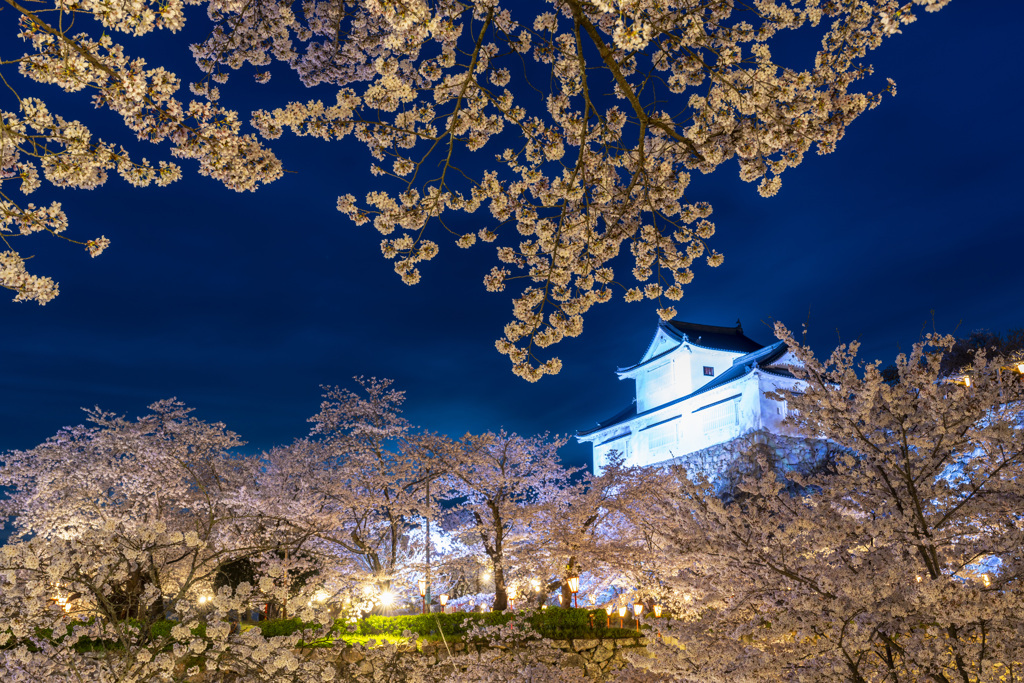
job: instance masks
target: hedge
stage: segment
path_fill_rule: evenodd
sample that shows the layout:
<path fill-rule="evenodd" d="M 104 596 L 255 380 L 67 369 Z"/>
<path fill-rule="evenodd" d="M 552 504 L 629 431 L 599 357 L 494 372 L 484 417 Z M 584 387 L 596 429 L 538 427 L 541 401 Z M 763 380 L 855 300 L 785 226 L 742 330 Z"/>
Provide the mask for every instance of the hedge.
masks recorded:
<path fill-rule="evenodd" d="M 457 612 L 402 616 L 388 616 L 372 615 L 358 622 L 355 635 L 364 638 L 376 636 L 400 637 L 407 630 L 423 638 L 462 637 L 474 626 L 490 626 L 507 624 L 514 615 L 509 612 Z M 602 610 L 556 608 L 534 612 L 529 618 L 529 623 L 539 636 L 556 639 L 636 637 L 635 629 L 611 627 L 606 629 L 606 613 Z M 319 629 L 318 623 L 305 623 L 296 618 L 259 621 L 254 625 L 264 637 L 286 636 L 305 629 Z M 326 637 L 307 643 L 300 642 L 298 646 L 323 646 L 331 644 L 332 640 L 344 639 L 349 627 L 343 620 L 337 620 Z M 152 624 L 148 632 L 152 640 L 172 640 L 171 631 L 178 621 L 162 620 Z M 111 640 L 94 641 L 83 637 L 76 645 L 76 650 L 121 649 L 121 643 Z M 0 633 L 0 650 L 15 647 L 18 643 L 15 639 Z M 36 636 L 55 642 L 62 640 L 63 636 L 55 639 L 50 629 L 39 629 Z M 194 636 L 206 638 L 206 624 L 200 624 L 191 630 Z M 68 628 L 68 635 L 76 623 L 89 622 L 73 622 Z M 589 627 L 592 615 L 594 628 Z M 134 624 L 141 627 L 140 623 L 130 620 Z"/>
<path fill-rule="evenodd" d="M 435 613 L 423 615 L 389 617 L 373 615 L 359 622 L 357 633 L 364 636 L 381 635 L 399 635 L 406 630 L 425 637 L 438 637 L 442 631 L 445 636 L 460 636 L 466 634 L 472 625 L 486 626 L 506 624 L 511 620 L 512 614 L 508 612 L 463 612 L 459 613 Z M 630 637 L 636 635 L 636 630 L 614 627 L 606 629 L 606 614 L 603 610 L 573 609 L 556 608 L 534 612 L 528 621 L 540 636 L 558 639 L 588 637 Z M 591 615 L 594 625 L 591 629 Z"/>

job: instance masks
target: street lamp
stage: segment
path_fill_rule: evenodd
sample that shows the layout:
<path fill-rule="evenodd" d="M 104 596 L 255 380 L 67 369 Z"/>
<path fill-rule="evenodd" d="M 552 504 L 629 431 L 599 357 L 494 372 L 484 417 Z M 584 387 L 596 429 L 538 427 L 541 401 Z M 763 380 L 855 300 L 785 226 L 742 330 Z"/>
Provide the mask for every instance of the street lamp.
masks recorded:
<path fill-rule="evenodd" d="M 427 580 L 424 578 L 420 578 L 417 583 L 418 583 L 418 587 L 419 593 L 421 597 L 423 608 L 423 613 L 426 614 L 427 612 L 426 599 L 425 599 L 427 587 Z"/>
<path fill-rule="evenodd" d="M 613 606 L 609 603 L 605 609 L 607 618 L 606 619 L 606 627 L 610 629 L 610 616 L 613 610 Z"/>
<path fill-rule="evenodd" d="M 439 595 L 439 601 L 441 608 L 443 614 L 446 610 L 446 604 L 448 600 L 448 595 L 444 593 Z"/>
<path fill-rule="evenodd" d="M 578 573 L 573 575 L 569 576 L 567 580 L 569 589 L 573 596 L 574 607 L 578 607 L 577 595 L 579 588 L 579 577 Z"/>
<path fill-rule="evenodd" d="M 662 606 L 659 604 L 654 604 L 653 609 L 655 617 L 660 618 L 662 613 Z"/>
<path fill-rule="evenodd" d="M 643 609 L 642 603 L 638 602 L 634 602 L 633 609 L 635 618 L 636 618 L 637 630 L 639 633 L 640 629 L 640 616 Z"/>
<path fill-rule="evenodd" d="M 627 610 L 627 606 L 623 604 L 618 609 L 618 613 L 620 621 L 620 628 L 623 628 L 623 618 L 625 617 Z"/>
<path fill-rule="evenodd" d="M 507 590 L 508 606 L 510 610 L 514 610 L 513 603 L 517 596 L 516 591 L 514 587 L 509 587 Z"/>

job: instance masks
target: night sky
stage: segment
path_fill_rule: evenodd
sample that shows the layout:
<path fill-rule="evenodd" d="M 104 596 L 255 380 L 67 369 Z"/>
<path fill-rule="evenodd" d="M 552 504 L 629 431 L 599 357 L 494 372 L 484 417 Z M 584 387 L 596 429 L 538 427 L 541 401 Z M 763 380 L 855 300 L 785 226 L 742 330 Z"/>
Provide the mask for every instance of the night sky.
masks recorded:
<path fill-rule="evenodd" d="M 338 194 L 364 195 L 371 187 L 368 152 L 356 142 L 327 144 L 286 136 L 274 145 L 290 174 L 256 193 L 237 194 L 193 173 L 194 165 L 184 162 L 185 179 L 168 188 L 135 190 L 116 178 L 99 190 L 33 195 L 36 204 L 57 197 L 69 215 L 72 235 L 83 240 L 103 233 L 113 241 L 110 250 L 92 260 L 79 247 L 41 238 L 23 244 L 34 272 L 55 276 L 63 293 L 46 307 L 0 299 L 0 450 L 31 448 L 66 425 L 82 422 L 81 406 L 95 406 L 136 417 L 157 399 L 176 396 L 209 421 L 223 421 L 258 451 L 305 435 L 320 401 L 320 384 L 348 384 L 355 375 L 390 377 L 407 392 L 406 415 L 417 425 L 454 436 L 488 430 L 572 434 L 628 405 L 633 383 L 617 381 L 614 370 L 638 361 L 657 326 L 653 303 L 614 302 L 591 310 L 582 337 L 556 346 L 565 369 L 532 385 L 516 377 L 492 345 L 511 315 L 508 295 L 486 294 L 480 280 L 496 261 L 488 244 L 462 251 L 437 234 L 442 254 L 423 268 L 423 282 L 412 288 L 403 285 L 379 252 L 379 236 L 370 226 L 356 227 L 334 209 Z M 785 172 L 779 196 L 765 200 L 727 164 L 715 177 L 694 176 L 688 197 L 712 202 L 718 232 L 710 244 L 726 256 L 718 270 L 702 266 L 677 307 L 682 320 L 728 326 L 740 318 L 748 336 L 768 344 L 775 319 L 795 328 L 808 321 L 810 343 L 823 354 L 839 341 L 862 340 L 864 356 L 889 362 L 927 331 L 959 332 L 1023 327 L 1020 231 L 1024 103 L 1019 42 L 1024 6 L 1019 0 L 979 2 L 959 0 L 937 14 L 926 15 L 870 57 L 879 75 L 896 79 L 899 94 L 856 121 L 830 157 L 808 156 L 801 167 Z M 226 100 L 242 109 L 283 104 L 289 97 L 334 99 L 329 91 L 310 93 L 282 82 L 284 71 L 264 89 L 239 76 L 225 86 Z M 90 116 L 84 96 L 58 96 L 66 116 Z M 568 464 L 589 464 L 589 448 L 573 443 L 562 452 Z M 482 227 L 482 211 L 463 219 L 466 230 Z M 123 138 L 111 124 L 103 137 Z"/>

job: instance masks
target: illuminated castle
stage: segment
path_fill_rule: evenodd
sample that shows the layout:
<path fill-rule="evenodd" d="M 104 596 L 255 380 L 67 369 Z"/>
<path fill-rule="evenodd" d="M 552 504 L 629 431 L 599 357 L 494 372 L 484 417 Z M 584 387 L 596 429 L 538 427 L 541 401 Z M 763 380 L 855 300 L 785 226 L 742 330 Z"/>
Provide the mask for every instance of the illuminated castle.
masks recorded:
<path fill-rule="evenodd" d="M 751 432 L 788 441 L 797 436 L 782 423 L 786 415 L 786 403 L 765 396 L 774 389 L 790 389 L 799 383 L 788 369 L 799 363 L 781 340 L 765 347 L 745 336 L 739 321 L 735 327 L 721 327 L 676 321 L 660 322 L 640 362 L 617 371 L 619 378 L 636 381 L 636 397 L 632 405 L 591 429 L 577 433 L 579 441 L 592 443 L 594 472 L 599 474 L 613 449 L 623 454 L 627 465 L 651 465 L 673 461 L 696 467 L 719 469 L 724 466 L 722 445 Z"/>

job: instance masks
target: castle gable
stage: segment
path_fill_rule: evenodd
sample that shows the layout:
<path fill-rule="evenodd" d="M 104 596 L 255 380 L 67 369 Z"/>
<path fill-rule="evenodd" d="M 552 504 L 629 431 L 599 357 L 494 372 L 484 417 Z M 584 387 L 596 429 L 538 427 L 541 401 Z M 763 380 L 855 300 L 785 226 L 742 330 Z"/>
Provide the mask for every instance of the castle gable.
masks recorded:
<path fill-rule="evenodd" d="M 654 335 L 645 354 L 637 365 L 641 365 L 654 358 L 658 357 L 679 346 L 680 342 L 679 338 L 674 335 L 669 334 L 663 327 L 659 326 Z"/>

